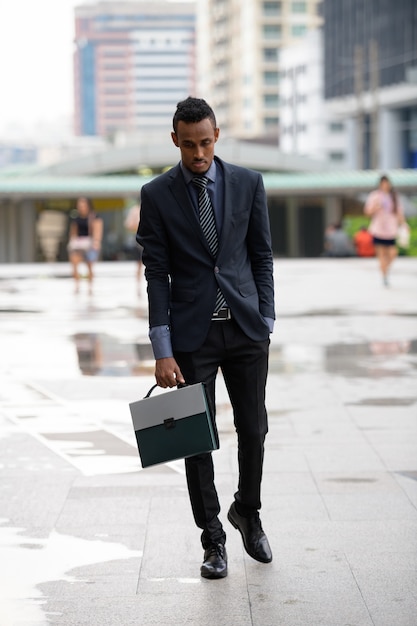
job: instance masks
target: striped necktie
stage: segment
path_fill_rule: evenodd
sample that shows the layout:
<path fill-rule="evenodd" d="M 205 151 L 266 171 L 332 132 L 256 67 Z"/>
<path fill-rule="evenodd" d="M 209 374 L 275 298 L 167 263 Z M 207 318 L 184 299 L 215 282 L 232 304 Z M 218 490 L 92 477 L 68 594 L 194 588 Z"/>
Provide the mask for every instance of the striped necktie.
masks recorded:
<path fill-rule="evenodd" d="M 200 223 L 202 229 L 209 246 L 211 252 L 214 257 L 217 255 L 218 247 L 218 240 L 214 214 L 213 208 L 207 188 L 208 178 L 203 176 L 193 178 L 193 184 L 198 188 L 198 204 Z"/>
<path fill-rule="evenodd" d="M 193 184 L 198 188 L 198 205 L 201 228 L 206 239 L 213 257 L 216 257 L 218 249 L 218 239 L 213 208 L 207 188 L 208 178 L 204 176 L 199 176 L 192 179 Z M 216 297 L 216 302 L 214 311 L 217 312 L 222 308 L 226 306 L 226 301 L 220 289 L 218 289 Z"/>

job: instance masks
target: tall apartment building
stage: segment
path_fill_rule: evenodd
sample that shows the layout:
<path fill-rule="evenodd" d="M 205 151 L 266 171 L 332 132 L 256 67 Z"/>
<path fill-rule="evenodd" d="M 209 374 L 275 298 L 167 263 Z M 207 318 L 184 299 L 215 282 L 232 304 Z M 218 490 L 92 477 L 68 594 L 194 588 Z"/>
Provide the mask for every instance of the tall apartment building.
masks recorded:
<path fill-rule="evenodd" d="M 292 0 L 198 0 L 199 81 L 198 85 L 199 93 L 206 94 L 215 110 L 219 124 L 224 134 L 237 138 L 278 140 L 280 85 L 280 48 L 300 39 L 309 29 L 318 27 L 322 22 L 318 10 L 321 0 L 296 1 Z"/>
<path fill-rule="evenodd" d="M 324 0 L 323 6 L 324 28 L 324 88 L 327 108 L 350 128 L 350 135 L 354 141 L 353 154 L 356 168 L 417 168 L 417 0 Z"/>
<path fill-rule="evenodd" d="M 176 103 L 195 91 L 195 5 L 190 3 L 155 1 L 139 1 L 132 2 L 126 1 L 104 1 L 75 7 L 75 38 L 76 48 L 74 60 L 75 98 L 75 130 L 78 135 L 111 136 L 120 131 L 126 133 L 159 131 L 170 129 Z"/>
<path fill-rule="evenodd" d="M 335 167 L 347 169 L 352 167 L 350 146 L 351 142 L 348 125 L 336 117 L 332 118 L 326 108 L 324 98 L 323 46 L 322 29 L 314 29 L 298 43 L 283 49 L 281 54 L 280 109 L 280 150 L 285 153 L 296 153 L 329 162 Z"/>

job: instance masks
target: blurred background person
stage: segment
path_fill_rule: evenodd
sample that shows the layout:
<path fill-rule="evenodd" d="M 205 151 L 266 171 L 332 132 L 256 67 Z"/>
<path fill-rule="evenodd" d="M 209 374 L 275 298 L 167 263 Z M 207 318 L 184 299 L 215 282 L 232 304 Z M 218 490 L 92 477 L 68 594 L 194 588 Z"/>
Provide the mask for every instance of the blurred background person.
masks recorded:
<path fill-rule="evenodd" d="M 354 250 L 351 239 L 343 229 L 342 223 L 339 222 L 328 227 L 325 232 L 324 243 L 324 256 L 333 257 L 349 257 L 354 255 Z"/>
<path fill-rule="evenodd" d="M 371 257 L 375 256 L 375 249 L 373 241 L 373 237 L 366 226 L 362 226 L 359 231 L 355 234 L 353 239 L 356 251 L 357 256 L 362 257 Z"/>
<path fill-rule="evenodd" d="M 138 281 L 138 289 L 139 292 L 143 274 L 142 266 L 143 268 L 142 257 L 143 247 L 136 242 L 136 234 L 138 229 L 140 218 L 140 205 L 133 205 L 130 209 L 124 222 L 124 226 L 132 236 L 132 242 L 128 249 L 132 252 L 133 257 L 137 262 L 136 276 Z"/>
<path fill-rule="evenodd" d="M 388 275 L 389 270 L 397 254 L 396 239 L 399 225 L 405 223 L 404 212 L 397 195 L 388 177 L 384 174 L 380 179 L 378 188 L 370 193 L 366 201 L 364 208 L 365 214 L 371 217 L 371 222 L 369 228 L 370 233 L 372 234 L 375 250 L 383 280 L 385 286 L 389 286 Z"/>
<path fill-rule="evenodd" d="M 75 282 L 75 293 L 78 293 L 80 279 L 79 266 L 83 261 L 87 267 L 88 275 L 89 293 L 92 294 L 92 286 L 94 277 L 93 266 L 98 259 L 101 247 L 103 232 L 103 220 L 94 213 L 91 201 L 87 198 L 82 197 L 77 200 L 75 215 L 71 217 L 68 247 L 69 259 L 72 266 L 73 277 Z"/>

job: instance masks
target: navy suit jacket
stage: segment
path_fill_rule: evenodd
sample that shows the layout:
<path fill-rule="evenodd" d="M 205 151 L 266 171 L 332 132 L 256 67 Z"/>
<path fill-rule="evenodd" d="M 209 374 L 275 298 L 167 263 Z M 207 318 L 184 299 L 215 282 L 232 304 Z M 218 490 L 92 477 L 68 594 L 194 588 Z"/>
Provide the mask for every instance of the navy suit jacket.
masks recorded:
<path fill-rule="evenodd" d="M 193 352 L 202 345 L 207 335 L 215 302 L 217 287 L 221 289 L 234 318 L 246 335 L 253 340 L 262 341 L 269 337 L 269 327 L 264 317 L 275 318 L 274 306 L 273 261 L 266 196 L 261 175 L 257 172 L 229 164 L 215 156 L 217 166 L 224 170 L 224 217 L 217 258 L 212 256 L 187 191 L 186 184 L 179 164 L 142 187 L 141 194 L 141 214 L 137 240 L 143 247 L 143 259 L 148 287 L 150 327 L 165 325 L 170 326 L 173 351 Z"/>

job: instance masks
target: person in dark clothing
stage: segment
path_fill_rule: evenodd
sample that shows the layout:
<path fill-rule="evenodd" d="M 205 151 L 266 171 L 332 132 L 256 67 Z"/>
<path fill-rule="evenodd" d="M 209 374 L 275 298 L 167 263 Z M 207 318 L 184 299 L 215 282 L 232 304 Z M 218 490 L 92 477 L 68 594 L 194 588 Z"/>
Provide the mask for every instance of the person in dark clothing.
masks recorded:
<path fill-rule="evenodd" d="M 68 247 L 69 259 L 72 266 L 73 276 L 75 283 L 75 292 L 78 293 L 80 280 L 79 267 L 80 263 L 84 262 L 87 266 L 88 274 L 89 292 L 92 293 L 92 286 L 94 277 L 93 266 L 99 256 L 101 245 L 103 230 L 102 220 L 94 213 L 91 201 L 87 198 L 79 198 L 76 205 L 77 211 L 75 216 L 71 218 Z"/>
<path fill-rule="evenodd" d="M 173 120 L 172 140 L 181 152 L 180 163 L 144 186 L 141 191 L 141 218 L 136 239 L 143 247 L 143 259 L 148 287 L 150 336 L 156 362 L 155 375 L 157 384 L 166 389 L 183 383 L 205 382 L 211 411 L 215 415 L 215 384 L 218 368 L 222 371 L 232 405 L 238 442 L 239 482 L 228 516 L 230 523 L 241 533 L 246 551 L 256 560 L 268 564 L 272 559 L 272 552 L 259 516 L 265 438 L 268 428 L 265 400 L 265 389 L 268 365 L 269 337 L 275 318 L 274 305 L 273 261 L 266 196 L 261 175 L 251 170 L 226 163 L 213 154 L 219 133 L 214 112 L 204 100 L 190 97 L 178 104 Z M 220 505 L 214 482 L 214 467 L 211 453 L 190 457 L 185 460 L 187 483 L 195 522 L 202 531 L 201 540 L 204 551 L 201 575 L 206 578 L 224 578 L 227 574 L 226 534 L 219 517 Z"/>

